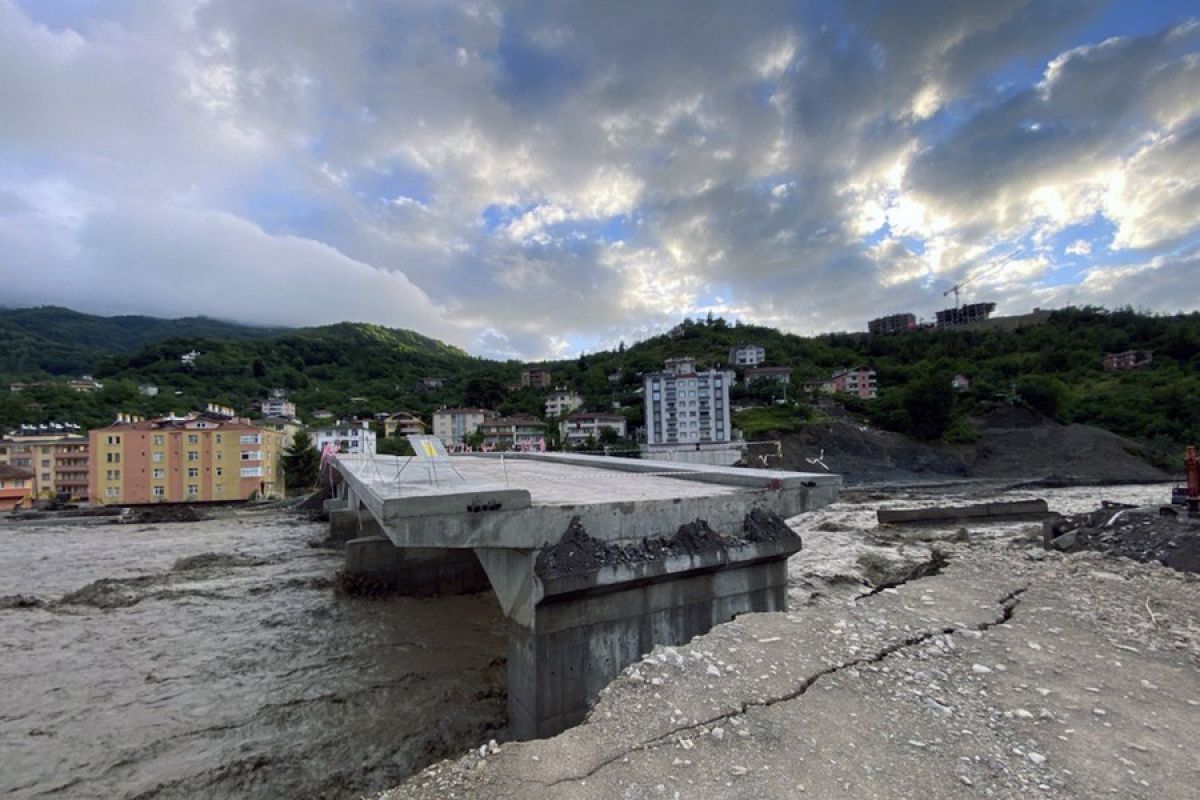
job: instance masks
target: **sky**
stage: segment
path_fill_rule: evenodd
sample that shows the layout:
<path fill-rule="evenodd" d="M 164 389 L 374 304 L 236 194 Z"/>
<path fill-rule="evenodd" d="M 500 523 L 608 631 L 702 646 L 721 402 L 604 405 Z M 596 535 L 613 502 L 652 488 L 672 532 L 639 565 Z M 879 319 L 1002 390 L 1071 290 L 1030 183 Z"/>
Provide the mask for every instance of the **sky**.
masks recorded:
<path fill-rule="evenodd" d="M 905 311 L 926 319 L 953 303 L 956 282 L 964 302 L 994 301 L 1001 315 L 1083 303 L 1172 313 L 1200 308 L 1200 6 L 1192 2 L 1060 0 L 757 2 L 545 2 L 313 0 L 0 0 L 0 306 L 55 304 L 99 314 L 201 315 L 247 323 L 298 326 L 353 320 L 410 328 L 491 358 L 563 358 L 637 340 L 708 313 L 803 334 L 864 329 L 869 318 Z"/>

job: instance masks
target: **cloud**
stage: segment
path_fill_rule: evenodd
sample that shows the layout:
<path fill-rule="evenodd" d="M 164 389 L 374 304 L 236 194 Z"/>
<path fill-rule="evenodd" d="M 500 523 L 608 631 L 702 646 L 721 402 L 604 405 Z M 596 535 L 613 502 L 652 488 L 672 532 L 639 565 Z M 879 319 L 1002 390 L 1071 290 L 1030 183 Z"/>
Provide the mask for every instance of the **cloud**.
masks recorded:
<path fill-rule="evenodd" d="M 737 5 L 701 2 L 627 3 L 311 4 L 201 0 L 54 7 L 0 0 L 0 105 L 23 113 L 0 115 L 0 277 L 21 288 L 18 302 L 67 302 L 100 312 L 187 313 L 298 324 L 349 318 L 415 328 L 487 354 L 526 358 L 567 353 L 580 343 L 629 339 L 710 309 L 803 332 L 863 328 L 866 319 L 893 310 L 931 316 L 952 283 L 1018 249 L 1023 255 L 974 284 L 1009 312 L 1054 302 L 1097 302 L 1133 263 L 1164 284 L 1184 278 L 1171 264 L 1200 236 L 1200 24 L 1141 8 L 1142 33 L 1128 34 L 1094 2 L 858 3 L 799 8 L 783 0 Z M 1183 285 L 1145 298 L 1156 309 L 1190 295 Z M 1079 272 L 1066 286 L 1053 260 L 1064 253 Z M 54 278 L 43 285 L 18 279 L 32 273 Z"/>

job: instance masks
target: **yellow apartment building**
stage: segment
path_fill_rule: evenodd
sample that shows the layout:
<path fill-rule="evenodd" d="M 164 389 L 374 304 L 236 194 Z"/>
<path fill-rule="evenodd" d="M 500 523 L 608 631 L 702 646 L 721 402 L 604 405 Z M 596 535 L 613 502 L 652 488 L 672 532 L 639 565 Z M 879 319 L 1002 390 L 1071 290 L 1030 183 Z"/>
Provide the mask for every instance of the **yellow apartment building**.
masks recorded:
<path fill-rule="evenodd" d="M 18 431 L 0 439 L 0 463 L 32 472 L 31 494 L 34 499 L 54 499 L 58 493 L 69 494 L 72 499 L 87 501 L 89 496 L 89 463 L 88 438 L 82 434 L 57 432 L 33 433 Z"/>

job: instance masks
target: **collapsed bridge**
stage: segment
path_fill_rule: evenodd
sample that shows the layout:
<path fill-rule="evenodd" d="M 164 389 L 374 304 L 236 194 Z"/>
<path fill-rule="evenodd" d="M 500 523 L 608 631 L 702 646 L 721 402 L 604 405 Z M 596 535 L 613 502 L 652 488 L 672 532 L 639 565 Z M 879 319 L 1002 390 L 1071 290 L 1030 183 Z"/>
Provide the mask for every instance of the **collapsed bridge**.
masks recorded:
<path fill-rule="evenodd" d="M 657 645 L 680 644 L 741 613 L 786 609 L 787 560 L 802 544 L 782 520 L 834 502 L 841 484 L 840 476 L 553 453 L 447 455 L 434 437 L 410 437 L 417 457 L 339 455 L 331 459 L 336 495 L 327 503 L 333 536 L 346 542 L 346 573 L 419 595 L 464 593 L 493 588 L 508 622 L 508 699 L 510 732 L 517 739 L 550 736 L 583 720 L 595 696 L 624 668 Z"/>

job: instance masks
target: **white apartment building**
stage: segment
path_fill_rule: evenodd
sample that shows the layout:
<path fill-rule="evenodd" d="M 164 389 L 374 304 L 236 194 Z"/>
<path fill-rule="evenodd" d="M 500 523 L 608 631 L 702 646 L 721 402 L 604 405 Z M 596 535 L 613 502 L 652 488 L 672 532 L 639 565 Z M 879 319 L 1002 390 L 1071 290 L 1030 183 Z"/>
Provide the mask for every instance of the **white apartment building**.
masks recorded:
<path fill-rule="evenodd" d="M 577 446 L 586 442 L 589 437 L 594 441 L 598 441 L 602 430 L 613 430 L 619 438 L 627 438 L 627 421 L 625 417 L 619 414 L 605 413 L 580 413 L 571 415 L 558 424 L 562 440 L 566 444 Z"/>
<path fill-rule="evenodd" d="M 560 388 L 551 393 L 547 398 L 544 405 L 545 417 L 548 419 L 552 417 L 560 417 L 582 406 L 584 401 L 583 397 L 574 391 Z"/>
<path fill-rule="evenodd" d="M 460 444 L 464 443 L 466 439 L 477 431 L 486 418 L 494 413 L 482 409 L 470 408 L 449 408 L 433 412 L 433 435 L 439 438 L 445 445 Z"/>
<path fill-rule="evenodd" d="M 729 360 L 732 365 L 740 367 L 753 367 L 762 364 L 765 360 L 765 349 L 761 346 L 750 344 L 744 344 L 730 348 L 729 355 Z"/>
<path fill-rule="evenodd" d="M 732 372 L 717 370 L 697 372 L 694 359 L 688 358 L 667 359 L 665 372 L 646 374 L 643 379 L 645 410 L 646 442 L 648 446 L 674 444 L 729 443 L 732 437 L 729 401 L 729 388 L 735 377 Z"/>
<path fill-rule="evenodd" d="M 376 433 L 372 430 L 368 421 L 348 420 L 331 427 L 314 429 L 313 434 L 314 444 L 319 451 L 323 450 L 327 444 L 333 443 L 341 454 L 374 455 L 376 451 Z"/>

